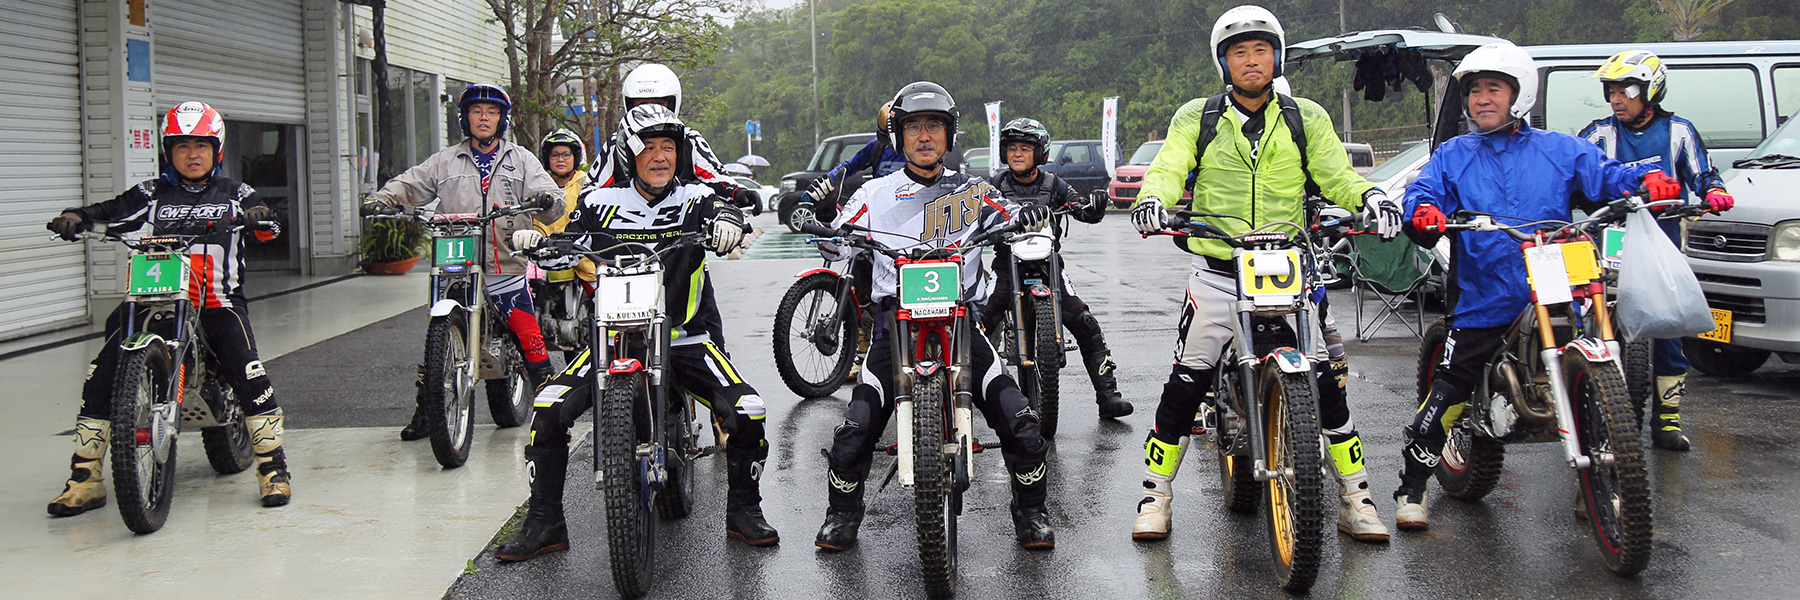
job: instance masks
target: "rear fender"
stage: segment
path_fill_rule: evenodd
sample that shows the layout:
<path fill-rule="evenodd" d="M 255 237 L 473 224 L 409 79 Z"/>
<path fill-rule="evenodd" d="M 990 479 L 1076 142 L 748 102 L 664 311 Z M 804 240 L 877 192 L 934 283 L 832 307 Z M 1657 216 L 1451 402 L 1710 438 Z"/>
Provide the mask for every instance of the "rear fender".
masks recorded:
<path fill-rule="evenodd" d="M 1043 284 L 1033 284 L 1030 288 L 1030 292 L 1033 296 L 1041 298 L 1047 298 L 1051 296 L 1052 292 L 1048 286 Z"/>

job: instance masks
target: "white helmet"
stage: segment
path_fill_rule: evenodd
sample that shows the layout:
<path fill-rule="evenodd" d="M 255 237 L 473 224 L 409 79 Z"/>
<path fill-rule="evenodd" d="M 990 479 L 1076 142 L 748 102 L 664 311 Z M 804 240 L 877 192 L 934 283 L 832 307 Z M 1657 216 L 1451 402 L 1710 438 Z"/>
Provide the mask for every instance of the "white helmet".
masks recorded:
<path fill-rule="evenodd" d="M 1274 78 L 1272 84 L 1273 90 L 1280 95 L 1292 97 L 1293 95 L 1291 85 L 1288 79 L 1285 76 Z"/>
<path fill-rule="evenodd" d="M 1268 9 L 1253 5 L 1243 5 L 1231 9 L 1222 14 L 1215 23 L 1211 36 L 1211 47 L 1215 59 L 1214 63 L 1220 74 L 1222 82 L 1231 85 L 1230 75 L 1225 64 L 1224 53 L 1230 43 L 1234 43 L 1243 35 L 1269 40 L 1275 47 L 1275 61 L 1272 76 L 1277 78 L 1283 76 L 1285 33 L 1276 17 Z"/>
<path fill-rule="evenodd" d="M 679 114 L 682 95 L 680 81 L 674 72 L 665 65 L 657 63 L 644 63 L 631 70 L 623 80 L 622 93 L 628 110 L 632 100 L 668 100 L 672 105 L 672 111 Z"/>
<path fill-rule="evenodd" d="M 1468 76 L 1485 73 L 1501 75 L 1512 80 L 1516 92 L 1509 113 L 1514 119 L 1526 119 L 1535 104 L 1539 84 L 1534 61 L 1526 51 L 1510 43 L 1503 42 L 1483 45 L 1470 52 L 1458 65 L 1451 76 L 1466 87 Z"/>

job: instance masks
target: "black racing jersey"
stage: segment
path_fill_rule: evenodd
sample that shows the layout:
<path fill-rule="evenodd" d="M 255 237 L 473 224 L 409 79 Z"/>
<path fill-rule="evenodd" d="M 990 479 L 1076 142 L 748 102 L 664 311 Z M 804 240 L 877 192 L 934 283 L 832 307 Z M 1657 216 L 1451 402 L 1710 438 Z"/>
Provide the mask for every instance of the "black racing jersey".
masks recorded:
<path fill-rule="evenodd" d="M 203 186 L 175 184 L 159 179 L 145 180 L 112 199 L 77 209 L 85 222 L 105 224 L 114 233 L 136 232 L 149 224 L 149 235 L 190 235 L 206 233 L 210 223 L 228 220 L 241 215 L 245 209 L 265 205 L 252 186 L 224 177 L 215 177 Z M 247 305 L 243 289 L 245 230 L 236 232 L 212 234 L 189 248 L 194 284 L 190 289 L 193 302 L 205 309 Z M 272 230 L 254 232 L 256 241 L 267 241 L 279 236 L 279 225 Z"/>

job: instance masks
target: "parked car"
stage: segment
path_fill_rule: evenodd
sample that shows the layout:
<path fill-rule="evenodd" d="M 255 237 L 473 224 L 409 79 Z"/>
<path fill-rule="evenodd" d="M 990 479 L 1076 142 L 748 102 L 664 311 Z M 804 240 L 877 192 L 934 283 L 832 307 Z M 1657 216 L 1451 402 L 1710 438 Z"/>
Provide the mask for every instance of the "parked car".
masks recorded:
<path fill-rule="evenodd" d="M 1105 189 L 1109 181 L 1099 140 L 1063 140 L 1051 142 L 1048 149 L 1047 164 L 1041 167 L 1043 171 L 1054 173 L 1067 182 L 1080 194 L 1085 196 L 1094 190 Z"/>
<path fill-rule="evenodd" d="M 1115 168 L 1115 176 L 1109 183 L 1107 189 L 1108 199 L 1115 208 L 1129 208 L 1136 202 L 1140 186 L 1151 162 L 1164 145 L 1164 141 L 1158 140 L 1144 143 L 1135 150 L 1125 163 Z M 1184 194 L 1184 199 L 1191 199 L 1191 194 Z"/>
<path fill-rule="evenodd" d="M 1360 175 L 1366 175 L 1376 167 L 1376 162 L 1372 145 L 1364 143 L 1347 142 L 1343 144 L 1352 166 L 1356 173 Z"/>
<path fill-rule="evenodd" d="M 873 132 L 834 136 L 827 138 L 820 143 L 805 170 L 786 174 L 781 178 L 779 199 L 775 203 L 779 222 L 796 233 L 800 222 L 813 215 L 813 209 L 805 200 L 805 192 L 822 176 L 837 165 L 851 158 L 876 136 Z M 847 198 L 871 178 L 871 170 L 865 170 L 847 176 L 833 193 L 834 199 L 840 196 Z M 797 221 L 792 218 L 797 209 L 803 212 L 802 219 Z"/>
<path fill-rule="evenodd" d="M 752 209 L 752 214 L 759 215 L 766 210 L 771 210 L 779 195 L 779 189 L 759 183 L 750 177 L 738 175 L 732 177 L 740 186 L 757 192 L 761 198 L 761 203 Z"/>
<path fill-rule="evenodd" d="M 1800 205 L 1794 202 L 1794 191 L 1800 187 L 1800 127 L 1791 119 L 1723 174 L 1724 183 L 1736 199 L 1735 207 L 1722 215 L 1709 215 L 1686 225 L 1684 251 L 1714 313 L 1716 332 L 1687 340 L 1687 354 L 1694 368 L 1711 375 L 1742 376 L 1757 370 L 1773 352 L 1789 363 L 1800 363 Z"/>
<path fill-rule="evenodd" d="M 963 171 L 983 177 L 989 176 L 990 159 L 988 147 L 967 149 L 963 154 Z"/>

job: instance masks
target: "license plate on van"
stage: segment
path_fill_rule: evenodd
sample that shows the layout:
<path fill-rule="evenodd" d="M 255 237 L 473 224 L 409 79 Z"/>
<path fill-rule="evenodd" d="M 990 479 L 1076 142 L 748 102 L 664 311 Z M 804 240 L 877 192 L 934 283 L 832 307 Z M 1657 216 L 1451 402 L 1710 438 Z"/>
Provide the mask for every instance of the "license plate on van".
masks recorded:
<path fill-rule="evenodd" d="M 1715 331 L 1699 334 L 1697 337 L 1722 343 L 1730 343 L 1732 336 L 1732 312 L 1728 310 L 1710 309 L 1712 314 L 1715 325 Z"/>

